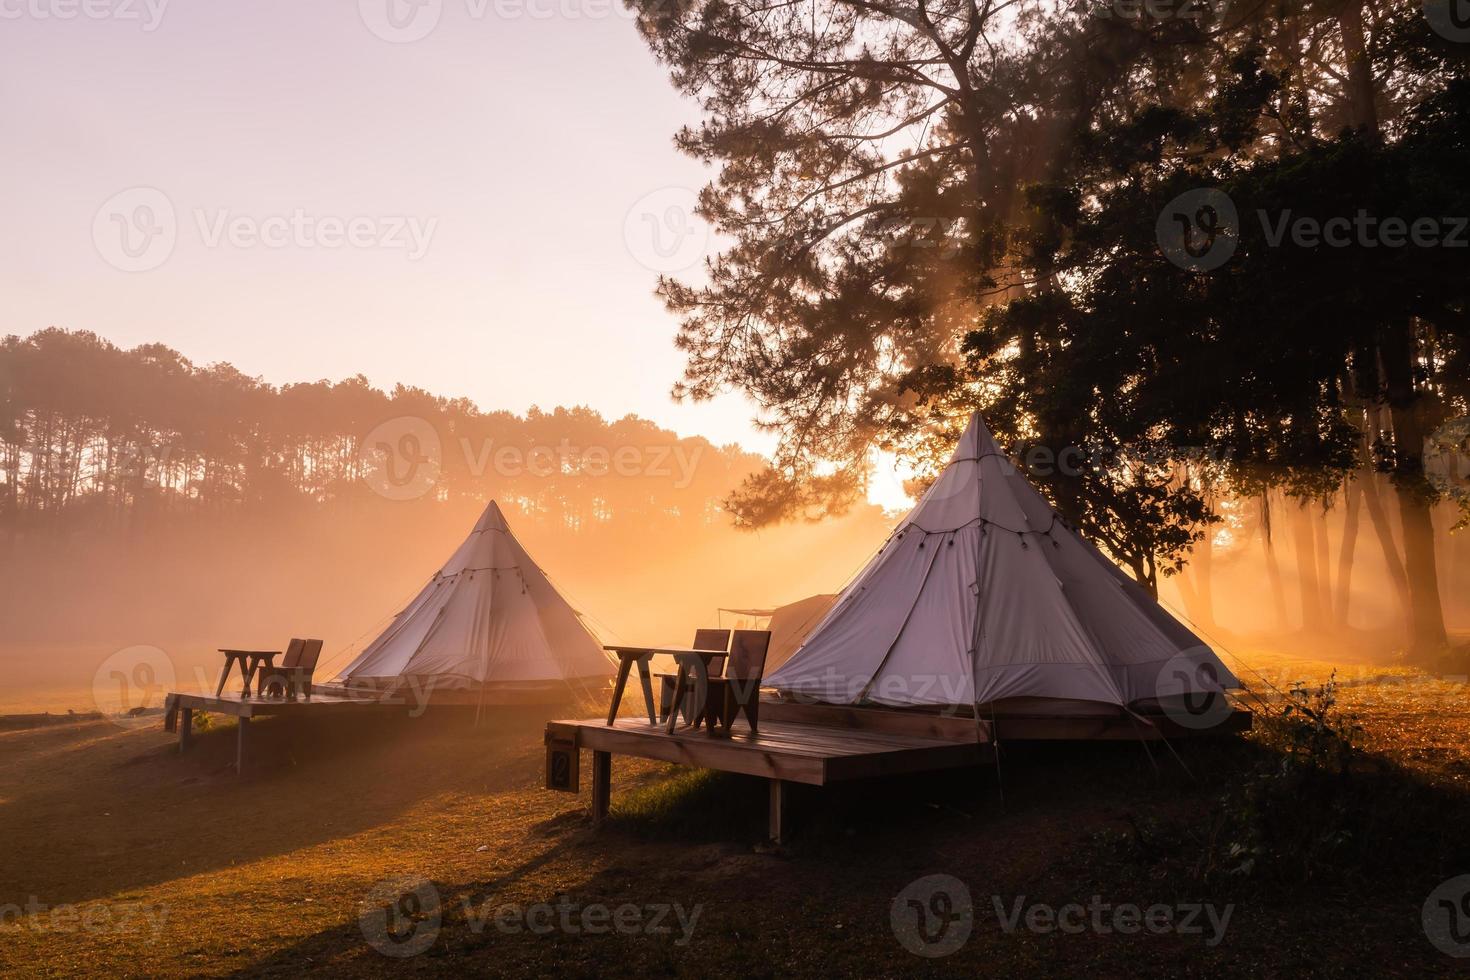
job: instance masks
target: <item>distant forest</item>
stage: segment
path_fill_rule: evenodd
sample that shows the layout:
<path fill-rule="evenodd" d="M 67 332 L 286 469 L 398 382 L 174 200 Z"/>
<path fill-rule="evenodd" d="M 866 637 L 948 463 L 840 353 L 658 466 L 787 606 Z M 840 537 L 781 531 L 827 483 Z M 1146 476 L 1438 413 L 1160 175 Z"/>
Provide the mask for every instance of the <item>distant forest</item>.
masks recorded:
<path fill-rule="evenodd" d="M 8 626 L 1 643 L 49 646 L 150 642 L 174 649 L 209 650 L 219 637 L 258 643 L 311 627 L 343 643 L 360 635 L 444 560 L 489 498 L 498 499 L 535 558 L 619 638 L 648 635 L 672 642 L 725 606 L 770 605 L 840 588 L 888 534 L 893 519 L 867 503 L 821 521 L 740 530 L 726 502 L 743 483 L 768 470 L 766 458 L 673 433 L 636 416 L 608 421 L 590 408 L 484 412 L 471 402 L 403 386 L 379 391 L 361 377 L 275 386 L 226 364 L 200 365 L 158 343 L 124 350 L 91 333 L 51 329 L 0 343 L 0 617 Z M 1370 469 L 1318 502 L 1304 503 L 1276 490 L 1213 501 L 1223 520 L 1192 549 L 1183 573 L 1168 577 L 1168 596 L 1199 627 L 1341 638 L 1346 626 L 1397 633 L 1411 603 L 1390 480 Z M 1435 507 L 1440 583 L 1452 629 L 1465 622 L 1470 534 L 1446 535 L 1460 514 L 1454 500 Z"/>
<path fill-rule="evenodd" d="M 179 352 L 157 343 L 124 350 L 89 332 L 52 329 L 0 343 L 0 527 L 14 531 L 130 527 L 187 519 L 329 507 L 377 497 L 450 503 L 498 497 L 537 523 L 569 530 L 621 522 L 703 524 L 725 520 L 719 502 L 732 488 L 767 464 L 759 455 L 676 435 L 635 416 L 609 422 L 588 408 L 484 412 L 466 398 L 448 398 L 400 385 L 385 393 L 362 377 L 274 386 L 224 363 L 197 366 Z"/>
<path fill-rule="evenodd" d="M 694 628 L 718 622 L 718 606 L 768 606 L 839 588 L 886 536 L 893 522 L 876 507 L 864 504 L 819 524 L 796 522 L 752 532 L 737 529 L 723 502 L 743 481 L 769 464 L 758 454 L 672 433 L 641 417 L 607 420 L 588 407 L 487 413 L 471 402 L 403 386 L 379 391 L 362 377 L 276 386 L 225 364 L 198 365 L 163 344 L 125 350 L 89 332 L 50 329 L 0 342 L 0 644 L 1 703 L 74 705 L 96 666 L 115 650 L 140 643 L 164 649 L 179 673 L 215 670 L 222 644 L 274 649 L 289 635 L 323 636 L 328 674 L 372 636 L 449 556 L 490 498 L 498 499 L 520 541 L 605 639 L 687 642 Z"/>

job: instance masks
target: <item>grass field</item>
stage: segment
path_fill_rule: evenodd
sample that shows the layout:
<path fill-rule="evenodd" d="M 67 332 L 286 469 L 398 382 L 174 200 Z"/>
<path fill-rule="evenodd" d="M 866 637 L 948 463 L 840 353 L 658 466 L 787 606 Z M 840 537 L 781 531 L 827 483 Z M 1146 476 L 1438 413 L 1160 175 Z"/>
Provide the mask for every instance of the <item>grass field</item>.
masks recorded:
<path fill-rule="evenodd" d="M 610 825 L 591 830 L 586 798 L 542 791 L 542 712 L 505 715 L 475 729 L 462 716 L 344 725 L 257 723 L 255 773 L 233 776 L 233 726 L 218 718 L 182 758 L 155 718 L 135 729 L 97 721 L 0 734 L 0 975 L 292 975 L 321 968 L 358 976 L 456 971 L 490 975 L 633 976 L 911 975 L 1278 976 L 1452 975 L 1465 966 L 1426 939 L 1420 910 L 1437 884 L 1470 871 L 1470 852 L 1457 842 L 1470 810 L 1470 712 L 1462 684 L 1405 672 L 1342 668 L 1339 707 L 1361 725 L 1351 792 L 1333 791 L 1320 815 L 1303 799 L 1302 826 L 1331 829 L 1299 846 L 1265 814 L 1284 752 L 1268 724 L 1248 738 L 1146 753 L 1139 744 L 1002 746 L 1001 769 L 798 791 L 793 802 L 795 840 L 779 849 L 763 843 L 765 787 L 758 781 L 618 759 Z M 1251 660 L 1272 685 L 1325 680 L 1335 665 L 1257 654 Z M 1249 863 L 1229 845 L 1244 823 L 1264 831 Z"/>

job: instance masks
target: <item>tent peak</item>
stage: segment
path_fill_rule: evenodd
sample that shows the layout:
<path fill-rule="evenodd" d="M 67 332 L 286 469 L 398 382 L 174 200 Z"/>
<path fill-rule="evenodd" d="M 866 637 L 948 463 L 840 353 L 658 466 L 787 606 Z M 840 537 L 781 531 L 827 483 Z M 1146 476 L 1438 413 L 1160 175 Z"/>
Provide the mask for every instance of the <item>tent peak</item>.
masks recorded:
<path fill-rule="evenodd" d="M 503 513 L 496 500 L 492 498 L 488 503 L 474 527 L 472 532 L 478 532 L 489 530 L 508 532 L 509 528 Z"/>

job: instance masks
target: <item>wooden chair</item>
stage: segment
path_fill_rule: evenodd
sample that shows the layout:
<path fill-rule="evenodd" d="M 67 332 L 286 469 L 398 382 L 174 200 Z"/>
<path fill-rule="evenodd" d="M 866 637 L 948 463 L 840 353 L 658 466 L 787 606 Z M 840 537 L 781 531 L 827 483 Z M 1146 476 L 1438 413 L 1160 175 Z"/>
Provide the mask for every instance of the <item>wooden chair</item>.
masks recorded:
<path fill-rule="evenodd" d="M 293 639 L 288 647 L 281 664 L 263 668 L 259 680 L 257 691 L 260 697 L 283 697 L 294 701 L 299 695 L 310 701 L 313 674 L 324 642 L 319 639 Z"/>
<path fill-rule="evenodd" d="M 698 629 L 690 649 L 728 651 L 732 632 L 726 629 Z M 673 698 L 675 682 L 675 673 L 660 673 L 660 720 L 666 720 L 673 709 Z M 701 711 L 697 720 L 693 718 L 692 693 L 686 696 L 684 704 L 680 706 L 686 718 L 697 726 L 706 719 L 707 711 Z M 713 677 L 721 675 L 725 666 L 726 656 L 710 658 L 709 675 Z M 707 702 L 704 707 L 708 709 L 712 706 Z"/>
<path fill-rule="evenodd" d="M 740 711 L 744 710 L 752 733 L 758 732 L 759 696 L 765 663 L 772 633 L 767 630 L 736 630 L 733 635 L 727 669 L 723 678 L 710 678 L 709 701 L 718 704 L 721 724 L 728 732 Z"/>

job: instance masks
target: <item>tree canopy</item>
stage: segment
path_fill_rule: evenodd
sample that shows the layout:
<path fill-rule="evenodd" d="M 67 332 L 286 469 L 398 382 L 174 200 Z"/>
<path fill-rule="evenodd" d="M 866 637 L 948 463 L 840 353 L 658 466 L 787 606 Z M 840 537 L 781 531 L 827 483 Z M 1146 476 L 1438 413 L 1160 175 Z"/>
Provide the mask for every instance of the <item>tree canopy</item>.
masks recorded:
<path fill-rule="evenodd" d="M 1180 567 L 1216 517 L 1213 499 L 1280 488 L 1301 499 L 1324 498 L 1364 466 L 1391 471 L 1398 493 L 1416 646 L 1443 644 L 1428 510 L 1437 490 L 1424 478 L 1424 440 L 1443 420 L 1466 413 L 1466 250 L 1445 237 L 1470 207 L 1464 196 L 1467 47 L 1416 3 L 1349 0 L 1184 4 L 822 0 L 794 3 L 633 0 L 645 36 L 679 89 L 701 101 L 705 121 L 676 135 L 680 148 L 719 167 L 700 208 L 732 242 L 697 281 L 659 281 L 689 361 L 679 392 L 699 399 L 731 386 L 749 393 L 782 439 L 773 467 L 749 480 L 731 507 L 752 525 L 840 507 L 858 492 L 875 445 L 931 468 L 966 412 L 979 408 L 1019 459 L 1071 457 L 1077 464 L 1030 469 L 1054 502 L 1147 586 Z M 1409 234 L 1369 240 L 1357 218 L 1435 223 L 1436 244 Z"/>

